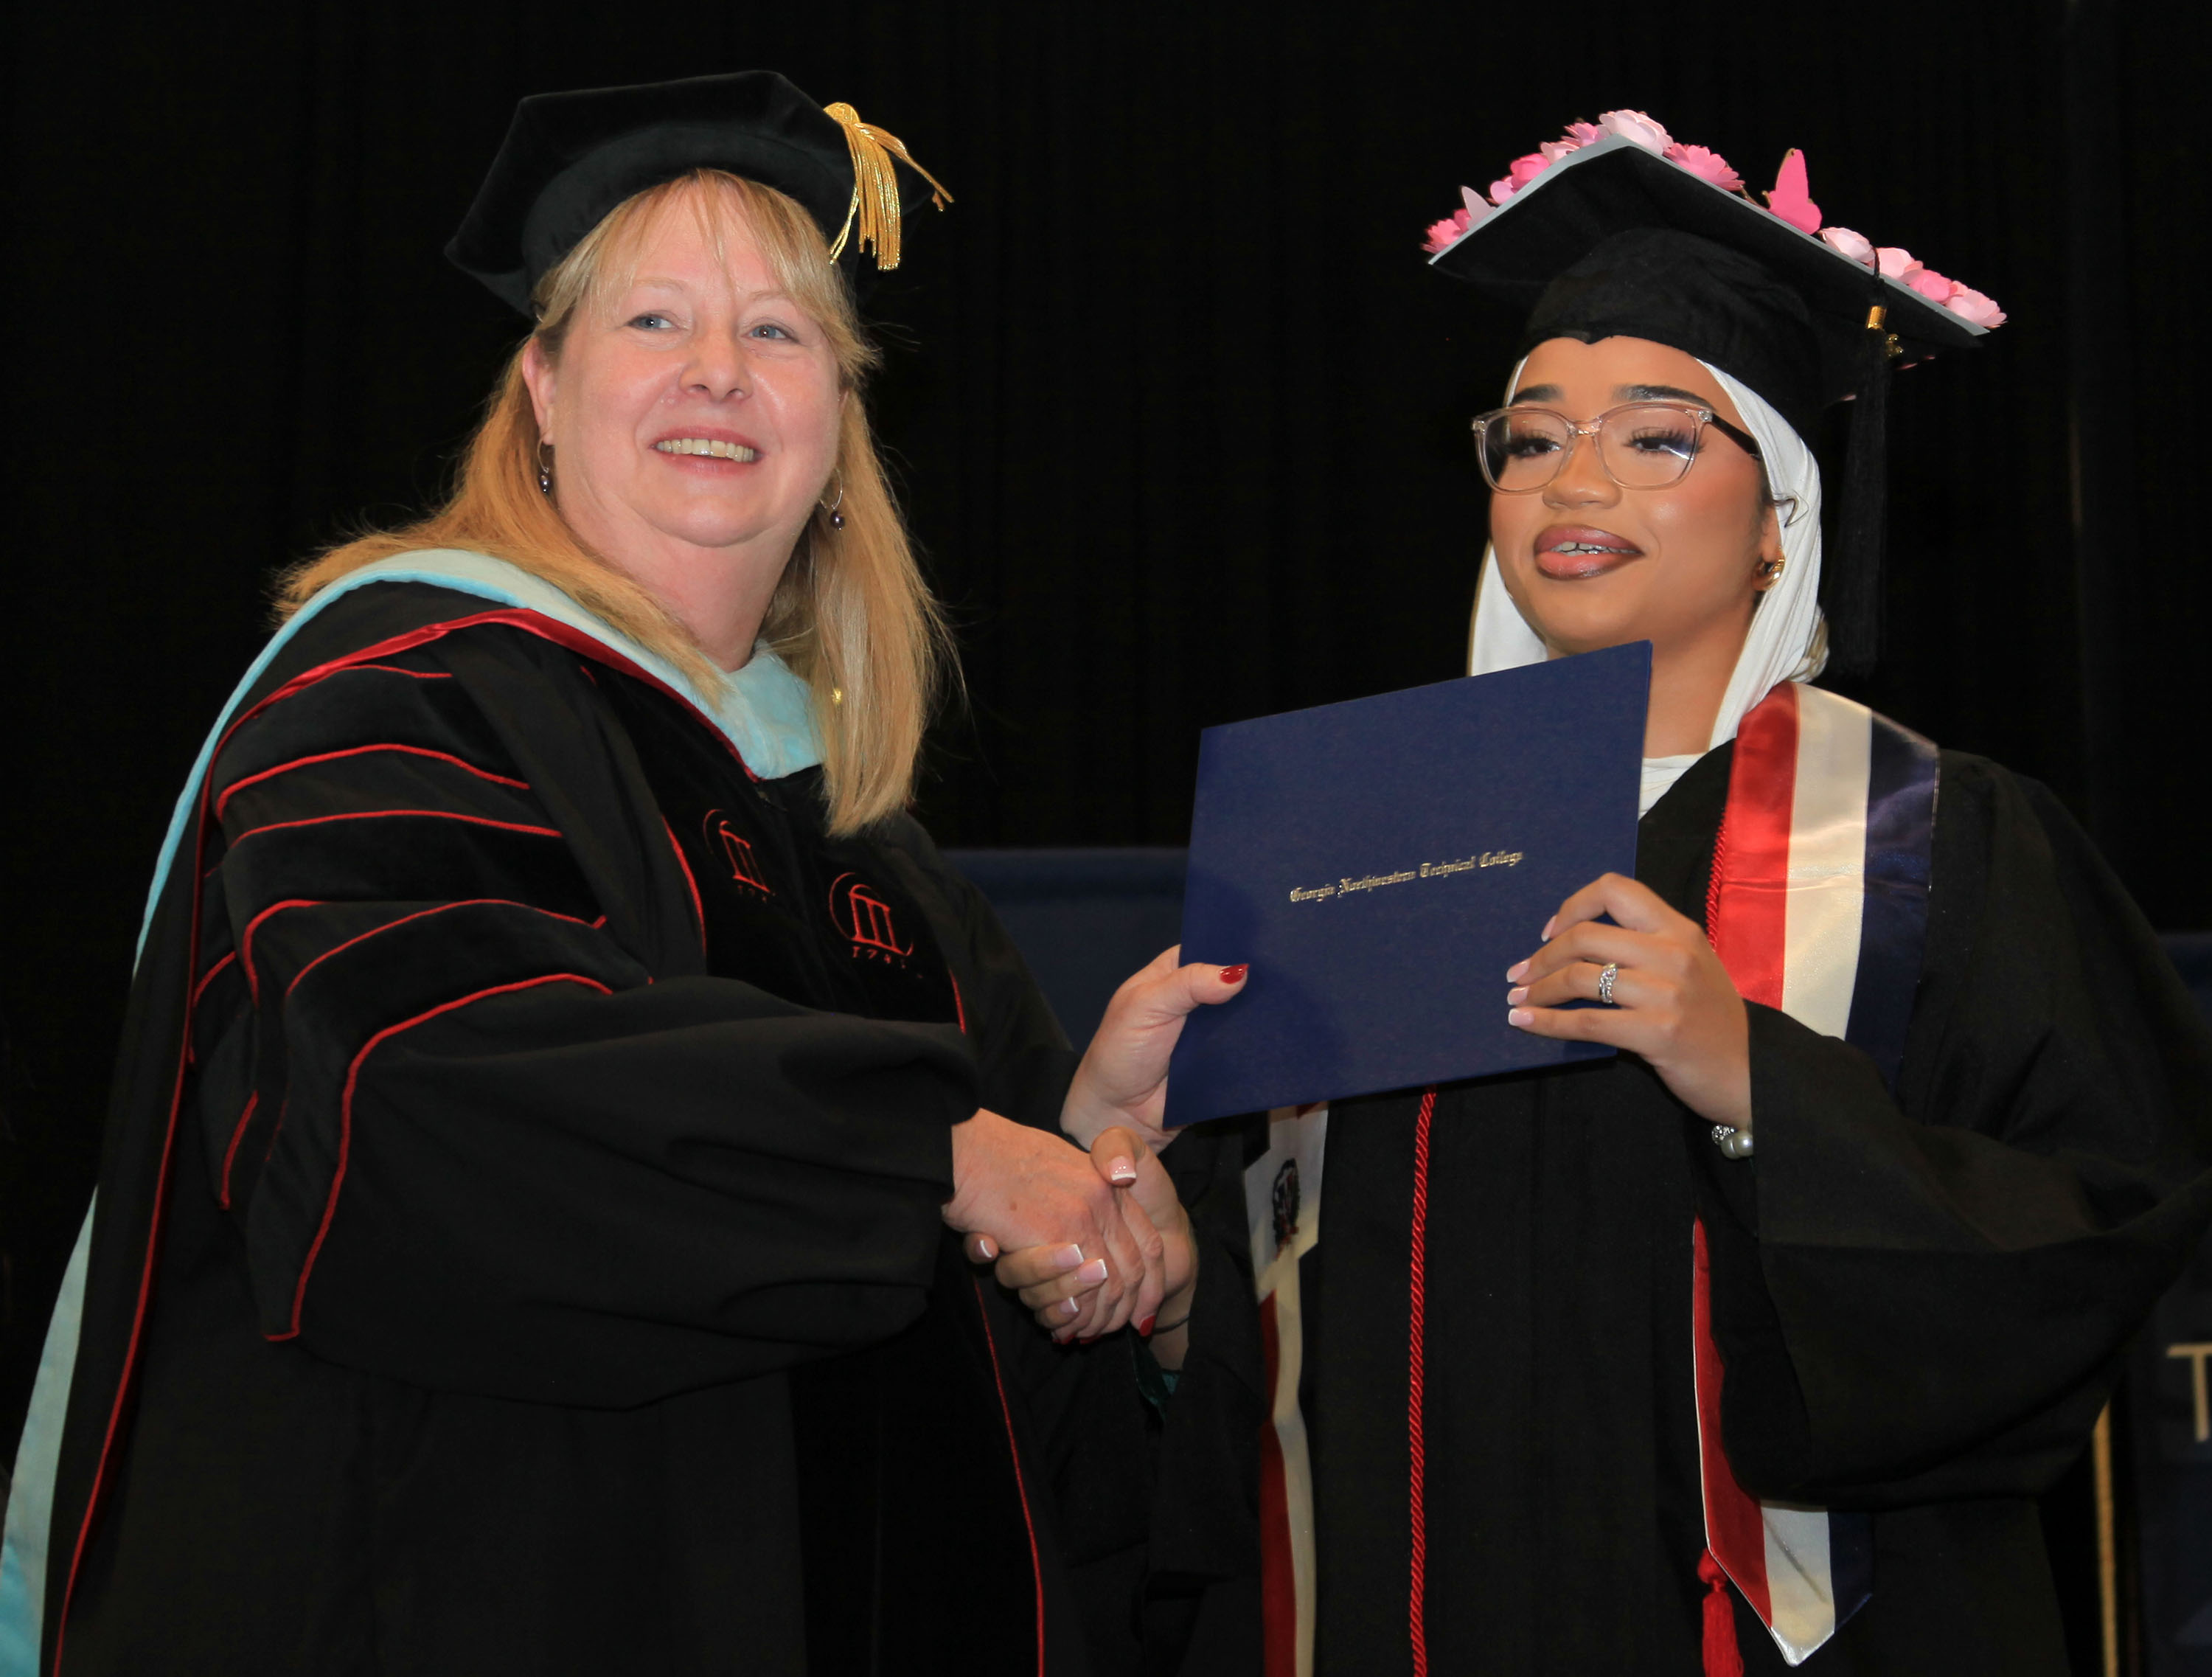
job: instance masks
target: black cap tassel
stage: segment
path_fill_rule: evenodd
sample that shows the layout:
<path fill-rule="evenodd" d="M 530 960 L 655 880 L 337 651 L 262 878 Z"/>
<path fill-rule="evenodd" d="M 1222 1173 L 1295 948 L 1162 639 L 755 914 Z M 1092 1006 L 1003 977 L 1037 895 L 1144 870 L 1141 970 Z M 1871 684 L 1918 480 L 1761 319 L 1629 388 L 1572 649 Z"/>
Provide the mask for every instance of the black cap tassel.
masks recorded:
<path fill-rule="evenodd" d="M 1869 310 L 1848 441 L 1836 545 L 1824 567 L 1832 670 L 1845 675 L 1866 671 L 1880 656 L 1882 625 L 1882 577 L 1887 512 L 1887 409 L 1893 362 L 1898 353 L 1898 339 L 1887 330 L 1887 309 L 1878 303 Z"/>

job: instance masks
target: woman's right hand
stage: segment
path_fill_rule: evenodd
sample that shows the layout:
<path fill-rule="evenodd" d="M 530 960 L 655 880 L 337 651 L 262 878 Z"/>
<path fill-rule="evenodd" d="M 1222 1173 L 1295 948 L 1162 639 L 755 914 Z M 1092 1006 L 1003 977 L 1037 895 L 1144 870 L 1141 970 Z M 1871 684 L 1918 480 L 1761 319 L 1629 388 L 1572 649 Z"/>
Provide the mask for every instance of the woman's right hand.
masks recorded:
<path fill-rule="evenodd" d="M 1000 1251 L 1045 1248 L 1067 1255 L 1067 1270 L 1093 1297 L 1075 1328 L 1085 1338 L 1115 1330 L 1132 1321 L 1152 1318 L 1165 1294 L 1165 1253 L 1158 1233 L 1125 1217 L 1115 1181 L 1068 1140 L 982 1109 L 952 1129 L 955 1194 L 942 1211 L 945 1223 L 967 1235 L 987 1236 Z M 1134 1165 L 1124 1164 L 1121 1171 L 1134 1183 Z"/>
<path fill-rule="evenodd" d="M 1175 1133 L 1164 1128 L 1165 1093 L 1170 1060 L 1188 1016 L 1198 1007 L 1227 1002 L 1243 993 L 1248 978 L 1247 966 L 1182 963 L 1179 945 L 1168 950 L 1121 985 L 1115 993 L 1076 1072 L 1063 1105 L 1062 1129 L 1080 1145 L 1094 1148 L 1101 1133 L 1114 1126 L 1127 1126 L 1156 1151 L 1168 1145 Z"/>

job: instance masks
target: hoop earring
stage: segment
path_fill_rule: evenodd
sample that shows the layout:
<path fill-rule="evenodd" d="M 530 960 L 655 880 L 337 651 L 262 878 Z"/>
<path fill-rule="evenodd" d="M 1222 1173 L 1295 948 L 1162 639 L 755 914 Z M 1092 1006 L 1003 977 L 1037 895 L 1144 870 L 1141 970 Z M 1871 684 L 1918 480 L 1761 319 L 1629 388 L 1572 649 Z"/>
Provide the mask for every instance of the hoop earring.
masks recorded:
<path fill-rule="evenodd" d="M 846 522 L 841 510 L 845 490 L 841 482 L 838 488 L 836 501 L 820 508 L 827 514 L 831 528 L 835 531 L 842 531 Z"/>
<path fill-rule="evenodd" d="M 1765 588 L 1771 588 L 1779 581 L 1786 567 L 1786 560 L 1782 559 L 1761 560 L 1756 569 Z"/>
<path fill-rule="evenodd" d="M 551 445 L 541 440 L 537 447 L 538 483 L 542 494 L 550 497 L 552 493 L 553 484 L 550 459 L 552 450 Z"/>

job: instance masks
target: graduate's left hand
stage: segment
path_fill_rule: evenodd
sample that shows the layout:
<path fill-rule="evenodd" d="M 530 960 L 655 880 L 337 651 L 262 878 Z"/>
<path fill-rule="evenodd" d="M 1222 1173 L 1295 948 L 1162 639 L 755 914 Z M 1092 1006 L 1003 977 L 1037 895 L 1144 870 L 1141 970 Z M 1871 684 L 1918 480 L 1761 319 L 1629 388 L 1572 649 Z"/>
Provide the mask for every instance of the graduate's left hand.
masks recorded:
<path fill-rule="evenodd" d="M 1109 1126 L 1127 1125 L 1155 1151 L 1167 1146 L 1175 1134 L 1162 1127 L 1169 1060 L 1187 1016 L 1199 1006 L 1229 1001 L 1243 992 L 1248 975 L 1245 967 L 1181 963 L 1179 945 L 1166 951 L 1118 987 L 1073 1080 L 1063 1109 L 1062 1131 L 1086 1149 Z"/>
<path fill-rule="evenodd" d="M 1646 886 L 1624 876 L 1609 872 L 1569 897 L 1544 930 L 1545 945 L 1508 972 L 1509 1022 L 1537 1036 L 1604 1043 L 1637 1054 L 1650 1064 L 1673 1094 L 1702 1118 L 1747 1132 L 1752 1123 L 1747 1011 L 1742 999 L 1698 924 L 1677 913 Z M 1598 1000 L 1601 969 L 1617 963 L 1613 1006 L 1563 1010 L 1570 999 Z M 1609 914 L 1615 925 L 1600 923 L 1598 915 Z"/>

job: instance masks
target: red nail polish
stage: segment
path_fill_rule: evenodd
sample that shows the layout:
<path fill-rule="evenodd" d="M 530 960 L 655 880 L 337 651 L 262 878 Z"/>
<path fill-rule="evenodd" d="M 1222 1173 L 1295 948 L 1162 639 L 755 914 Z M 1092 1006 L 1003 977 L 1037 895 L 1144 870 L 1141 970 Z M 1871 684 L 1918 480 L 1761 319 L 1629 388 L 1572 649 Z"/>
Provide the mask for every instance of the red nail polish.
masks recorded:
<path fill-rule="evenodd" d="M 1137 1330 L 1141 1337 L 1147 1339 L 1151 1336 L 1157 1318 L 1156 1315 L 1148 1316 L 1137 1324 Z"/>
<path fill-rule="evenodd" d="M 1225 967 L 1219 975 L 1222 982 L 1231 985 L 1240 982 L 1246 977 L 1249 967 L 1245 963 Z"/>

